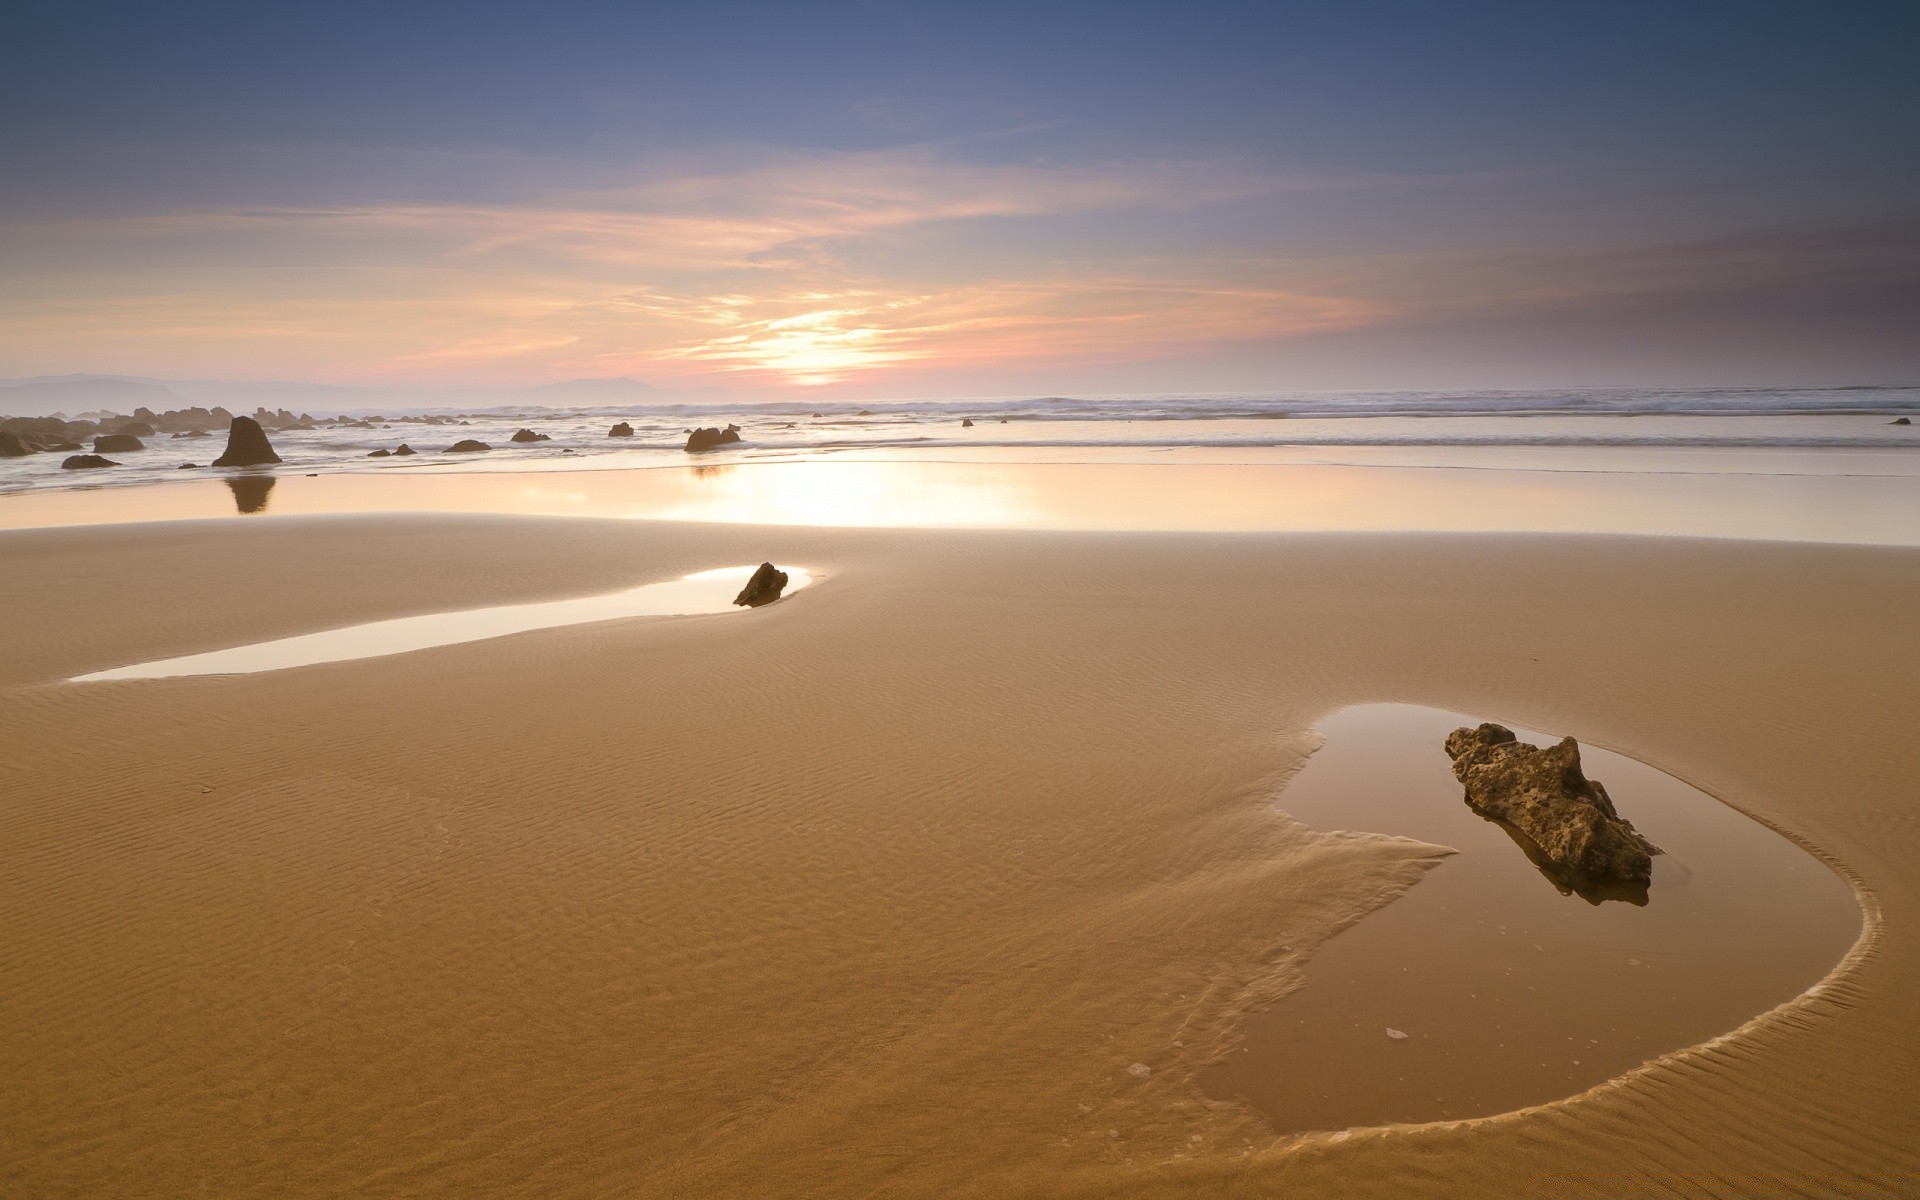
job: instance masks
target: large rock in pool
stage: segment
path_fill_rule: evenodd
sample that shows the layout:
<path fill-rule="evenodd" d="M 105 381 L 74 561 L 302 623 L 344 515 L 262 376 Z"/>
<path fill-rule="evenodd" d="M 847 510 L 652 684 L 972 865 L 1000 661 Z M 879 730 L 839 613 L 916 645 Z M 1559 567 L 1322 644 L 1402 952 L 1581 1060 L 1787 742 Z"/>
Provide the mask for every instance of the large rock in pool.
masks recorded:
<path fill-rule="evenodd" d="M 607 437 L 634 437 L 634 430 L 630 424 L 623 421 L 612 426 L 608 433 Z"/>
<path fill-rule="evenodd" d="M 115 433 L 95 437 L 93 447 L 96 454 L 136 452 L 146 448 L 138 437 L 131 434 Z"/>
<path fill-rule="evenodd" d="M 1611 882 L 1647 883 L 1651 876 L 1651 857 L 1662 851 L 1635 830 L 1632 824 L 1619 816 L 1602 785 L 1583 776 L 1577 743 L 1571 736 L 1545 750 L 1517 740 L 1512 731 L 1490 722 L 1473 729 L 1459 728 L 1447 737 L 1445 746 L 1470 808 L 1519 832 L 1538 849 L 1548 868 L 1574 886 Z"/>
<path fill-rule="evenodd" d="M 11 430 L 0 429 L 0 457 L 11 458 L 28 456 L 36 452 L 18 434 Z"/>
<path fill-rule="evenodd" d="M 685 448 L 687 452 L 696 452 L 714 449 L 722 445 L 740 442 L 739 427 L 730 425 L 725 429 L 710 427 L 694 429 L 690 431 Z"/>
<path fill-rule="evenodd" d="M 510 440 L 515 443 L 531 443 L 551 440 L 549 435 L 535 432 L 527 428 L 521 428 L 512 435 Z"/>
<path fill-rule="evenodd" d="M 473 439 L 463 439 L 447 449 L 444 453 L 467 453 L 488 451 L 492 448 L 486 443 Z"/>
<path fill-rule="evenodd" d="M 62 463 L 62 469 L 68 470 L 112 467 L 120 464 L 96 454 L 78 454 L 66 458 Z"/>
<path fill-rule="evenodd" d="M 761 606 L 778 600 L 789 579 L 788 574 L 779 570 L 769 562 L 763 562 L 733 602 L 738 606 Z"/>
<path fill-rule="evenodd" d="M 265 465 L 282 463 L 282 459 L 274 452 L 262 426 L 252 417 L 238 416 L 232 419 L 226 450 L 211 465 L 218 467 Z"/>

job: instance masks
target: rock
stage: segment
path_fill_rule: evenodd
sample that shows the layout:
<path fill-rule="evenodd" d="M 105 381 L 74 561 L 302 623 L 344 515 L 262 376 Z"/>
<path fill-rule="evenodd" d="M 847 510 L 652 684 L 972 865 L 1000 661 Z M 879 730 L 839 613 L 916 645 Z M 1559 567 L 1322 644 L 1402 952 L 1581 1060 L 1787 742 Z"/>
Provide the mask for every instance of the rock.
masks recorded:
<path fill-rule="evenodd" d="M 118 424 L 114 429 L 113 433 L 128 435 L 136 438 L 153 437 L 157 432 L 153 425 L 144 420 L 130 420 Z"/>
<path fill-rule="evenodd" d="M 135 452 L 146 449 L 138 437 L 130 434 L 115 433 L 98 436 L 93 439 L 93 448 L 96 454 Z"/>
<path fill-rule="evenodd" d="M 444 453 L 465 453 L 489 451 L 491 447 L 487 444 L 473 439 L 463 439 L 447 449 Z"/>
<path fill-rule="evenodd" d="M 412 456 L 418 453 L 410 445 L 403 443 L 393 451 L 393 456 Z"/>
<path fill-rule="evenodd" d="M 121 465 L 97 454 L 78 454 L 66 458 L 62 464 L 62 469 L 67 470 L 101 468 Z"/>
<path fill-rule="evenodd" d="M 634 437 L 634 430 L 630 424 L 624 421 L 614 424 L 609 430 L 607 437 Z"/>
<path fill-rule="evenodd" d="M 1571 736 L 1544 750 L 1518 741 L 1510 730 L 1491 723 L 1453 731 L 1445 744 L 1469 807 L 1523 835 L 1542 855 L 1544 867 L 1574 888 L 1609 882 L 1648 883 L 1651 876 L 1651 857 L 1662 851 L 1635 830 L 1632 824 L 1618 815 L 1604 788 L 1582 774 L 1577 743 Z"/>
<path fill-rule="evenodd" d="M 788 574 L 777 569 L 769 562 L 763 562 L 734 601 L 734 605 L 758 607 L 778 600 L 789 579 Z"/>
<path fill-rule="evenodd" d="M 726 444 L 740 442 L 739 430 L 737 426 L 730 425 L 725 429 L 710 427 L 693 429 L 689 434 L 685 449 L 689 452 L 699 452 L 713 449 Z"/>
<path fill-rule="evenodd" d="M 84 448 L 80 443 L 69 441 L 54 441 L 44 445 L 43 449 L 49 452 L 69 452 L 78 451 Z"/>
<path fill-rule="evenodd" d="M 970 428 L 974 427 L 974 422 L 970 419 L 963 419 L 962 424 L 962 428 Z"/>
<path fill-rule="evenodd" d="M 511 435 L 510 441 L 523 444 L 552 440 L 549 435 L 535 432 L 527 428 L 521 428 Z"/>
<path fill-rule="evenodd" d="M 870 410 L 863 409 L 858 411 L 857 416 L 869 416 L 873 415 Z"/>
<path fill-rule="evenodd" d="M 218 467 L 265 465 L 281 463 L 282 459 L 274 452 L 265 432 L 258 421 L 250 417 L 236 416 L 231 422 L 227 446 L 222 455 L 215 459 L 212 465 Z"/>
<path fill-rule="evenodd" d="M 198 464 L 191 462 L 180 463 L 177 469 L 200 469 Z"/>
<path fill-rule="evenodd" d="M 814 418 L 818 418 L 822 417 L 822 413 L 818 412 L 814 412 L 810 415 Z"/>
<path fill-rule="evenodd" d="M 19 435 L 11 430 L 0 430 L 0 457 L 12 458 L 28 456 L 36 452 L 33 448 L 27 445 Z"/>
<path fill-rule="evenodd" d="M 370 452 L 366 457 L 389 457 L 393 453 L 383 448 Z"/>
<path fill-rule="evenodd" d="M 1899 426 L 1908 426 L 1912 424 L 1910 418 L 1902 416 L 1889 422 L 1890 425 Z"/>
<path fill-rule="evenodd" d="M 1001 418 L 999 422 L 1003 424 L 1009 423 L 1009 419 L 1005 418 Z"/>

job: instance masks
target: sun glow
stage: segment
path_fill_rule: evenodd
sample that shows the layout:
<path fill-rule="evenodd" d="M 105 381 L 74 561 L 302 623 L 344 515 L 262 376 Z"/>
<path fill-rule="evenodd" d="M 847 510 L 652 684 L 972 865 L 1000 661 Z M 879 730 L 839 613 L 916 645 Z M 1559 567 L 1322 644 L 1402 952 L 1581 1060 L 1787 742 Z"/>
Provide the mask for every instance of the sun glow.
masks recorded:
<path fill-rule="evenodd" d="M 677 352 L 674 356 L 713 362 L 733 371 L 771 371 L 800 386 L 817 386 L 837 382 L 849 374 L 903 359 L 908 355 L 885 345 L 889 331 L 870 324 L 858 323 L 865 313 L 843 309 L 818 311 L 753 323 L 743 332 L 711 340 Z"/>

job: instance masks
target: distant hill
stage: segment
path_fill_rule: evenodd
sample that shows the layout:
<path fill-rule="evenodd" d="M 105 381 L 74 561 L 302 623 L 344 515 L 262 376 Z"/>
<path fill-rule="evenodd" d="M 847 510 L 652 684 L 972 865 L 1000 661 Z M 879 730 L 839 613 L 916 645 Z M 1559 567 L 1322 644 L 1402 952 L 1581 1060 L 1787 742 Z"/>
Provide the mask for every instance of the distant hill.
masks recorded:
<path fill-rule="evenodd" d="M 276 381 L 244 382 L 151 379 L 125 376 L 77 375 L 0 381 L 0 416 L 46 416 L 58 411 L 68 416 L 104 409 L 128 415 L 141 405 L 159 411 L 195 406 L 223 406 L 234 412 L 250 412 L 257 407 L 282 408 L 323 416 L 357 412 L 437 410 L 470 410 L 516 406 L 567 407 L 612 407 L 729 401 L 732 394 L 717 388 L 669 390 L 632 378 L 581 379 L 527 386 L 415 388 L 339 385 Z"/>
<path fill-rule="evenodd" d="M 143 405 L 156 411 L 189 406 L 189 402 L 160 381 L 104 376 L 70 376 L 20 381 L 0 381 L 0 416 L 44 416 L 59 412 L 72 416 L 82 412 L 104 409 L 126 414 Z"/>

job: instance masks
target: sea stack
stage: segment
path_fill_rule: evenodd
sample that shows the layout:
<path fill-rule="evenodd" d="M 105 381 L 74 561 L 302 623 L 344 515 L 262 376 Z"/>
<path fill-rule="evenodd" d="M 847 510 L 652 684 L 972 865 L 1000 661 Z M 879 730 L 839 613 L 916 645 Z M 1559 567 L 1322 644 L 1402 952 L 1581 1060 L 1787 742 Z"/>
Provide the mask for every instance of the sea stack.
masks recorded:
<path fill-rule="evenodd" d="M 769 562 L 763 562 L 734 601 L 734 605 L 756 607 L 768 604 L 778 600 L 789 579 L 788 574 L 779 570 Z"/>
<path fill-rule="evenodd" d="M 1571 736 L 1545 750 L 1519 741 L 1509 729 L 1491 723 L 1455 730 L 1445 741 L 1455 774 L 1465 787 L 1465 802 L 1481 815 L 1504 823 L 1535 845 L 1550 870 L 1573 888 L 1608 882 L 1647 883 L 1651 877 L 1651 857 L 1662 852 L 1619 816 L 1602 785 L 1583 776 L 1577 743 Z"/>
<path fill-rule="evenodd" d="M 8 429 L 0 429 L 0 457 L 12 458 L 28 456 L 35 453 L 34 449 L 26 444 L 17 433 Z"/>
<path fill-rule="evenodd" d="M 607 437 L 634 437 L 634 430 L 630 424 L 623 421 L 612 426 L 609 430 Z"/>
<path fill-rule="evenodd" d="M 511 435 L 510 442 L 525 444 L 551 440 L 549 435 L 535 432 L 528 428 L 521 428 Z"/>
<path fill-rule="evenodd" d="M 263 428 L 254 418 L 238 416 L 232 419 L 227 448 L 211 465 L 218 467 L 267 465 L 281 463 L 282 459 L 274 452 Z"/>

